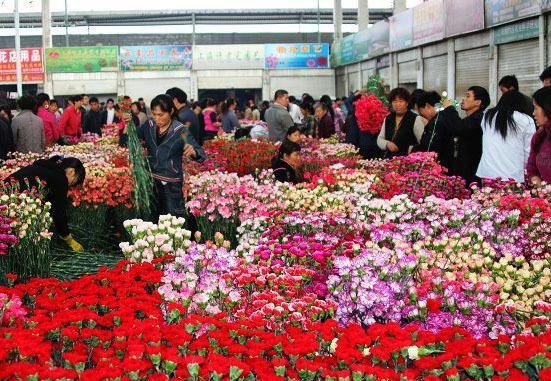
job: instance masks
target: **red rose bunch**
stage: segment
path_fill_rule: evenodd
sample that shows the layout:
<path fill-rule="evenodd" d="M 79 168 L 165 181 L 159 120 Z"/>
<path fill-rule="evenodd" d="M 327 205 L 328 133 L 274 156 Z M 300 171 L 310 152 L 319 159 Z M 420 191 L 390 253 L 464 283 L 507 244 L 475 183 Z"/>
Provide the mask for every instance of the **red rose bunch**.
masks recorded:
<path fill-rule="evenodd" d="M 363 95 L 354 103 L 355 109 L 355 115 L 357 120 L 358 126 L 360 130 L 372 134 L 378 134 L 382 127 L 382 124 L 389 112 L 381 100 L 373 94 Z"/>

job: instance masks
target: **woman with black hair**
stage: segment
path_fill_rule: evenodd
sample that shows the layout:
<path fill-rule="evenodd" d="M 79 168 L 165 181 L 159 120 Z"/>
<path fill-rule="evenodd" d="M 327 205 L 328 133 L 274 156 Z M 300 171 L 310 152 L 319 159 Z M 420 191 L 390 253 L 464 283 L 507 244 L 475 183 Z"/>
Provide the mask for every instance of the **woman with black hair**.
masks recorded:
<path fill-rule="evenodd" d="M 206 99 L 206 106 L 202 113 L 202 117 L 205 127 L 205 132 L 204 136 L 205 136 L 204 140 L 210 140 L 214 139 L 217 135 L 221 124 L 218 120 L 218 116 L 216 110 L 217 102 L 211 98 Z"/>
<path fill-rule="evenodd" d="M 176 119 L 176 110 L 172 98 L 168 95 L 162 94 L 155 97 L 151 102 L 151 108 L 152 118 L 138 128 L 138 137 L 145 142 L 149 163 L 154 181 L 157 194 L 157 215 L 169 214 L 179 217 L 184 216 L 183 175 L 183 157 L 202 162 L 205 158 L 205 154 L 202 148 L 196 141 L 190 130 L 190 125 L 184 125 Z"/>
<path fill-rule="evenodd" d="M 454 138 L 452 134 L 452 127 L 449 119 L 445 112 L 438 112 L 436 105 L 441 102 L 441 98 L 439 94 L 434 91 L 423 93 L 416 102 L 417 107 L 421 116 L 428 120 L 428 124 L 425 127 L 420 142 L 412 148 L 412 152 L 436 152 L 439 163 L 449 171 L 453 170 L 454 166 Z"/>
<path fill-rule="evenodd" d="M 301 140 L 302 136 L 301 130 L 297 124 L 296 124 L 288 128 L 286 135 L 286 140 L 288 140 L 292 142 L 297 143 Z"/>
<path fill-rule="evenodd" d="M 295 184 L 300 182 L 299 176 L 297 171 L 302 166 L 301 149 L 300 145 L 287 139 L 286 138 L 280 146 L 276 157 L 272 161 L 272 168 L 276 180 L 280 182 L 287 182 Z"/>
<path fill-rule="evenodd" d="M 481 178 L 487 178 L 491 179 L 500 178 L 504 180 L 513 179 L 518 182 L 525 182 L 524 172 L 530 152 L 530 142 L 536 130 L 534 120 L 522 111 L 526 111 L 524 96 L 517 91 L 510 91 L 503 94 L 496 107 L 489 109 L 485 114 L 481 125 L 483 132 L 483 146 L 481 160 L 476 175 Z"/>
<path fill-rule="evenodd" d="M 391 107 L 391 112 L 385 119 L 377 139 L 377 143 L 380 149 L 385 152 L 385 157 L 388 158 L 396 156 L 403 156 L 407 155 L 413 146 L 420 143 L 423 132 L 425 127 L 420 117 L 411 111 L 408 106 L 410 99 L 410 94 L 407 89 L 398 87 L 392 90 L 389 95 L 389 100 Z"/>
<path fill-rule="evenodd" d="M 48 160 L 42 159 L 36 161 L 31 165 L 24 167 L 10 175 L 4 182 L 18 181 L 20 191 L 39 187 L 39 181 L 45 184 L 45 201 L 51 203 L 51 214 L 56 231 L 67 244 L 75 251 L 82 252 L 84 247 L 74 239 L 69 230 L 67 216 L 67 196 L 69 188 L 81 185 L 85 179 L 86 173 L 85 169 L 82 163 L 79 159 L 73 157 L 63 158 L 59 156 L 54 156 Z"/>
<path fill-rule="evenodd" d="M 319 138 L 328 138 L 335 134 L 335 128 L 334 123 L 331 112 L 332 108 L 321 101 L 315 108 L 316 129 L 315 130 L 314 137 Z"/>
<path fill-rule="evenodd" d="M 224 132 L 229 133 L 234 131 L 239 128 L 240 128 L 240 124 L 238 119 L 235 113 L 235 110 L 237 106 L 235 99 L 229 97 L 222 105 L 222 114 L 221 121 Z"/>
<path fill-rule="evenodd" d="M 315 132 L 316 121 L 313 115 L 314 111 L 312 104 L 306 102 L 302 102 L 299 107 L 303 117 L 302 119 L 301 132 L 305 135 L 309 137 L 313 136 Z"/>
<path fill-rule="evenodd" d="M 551 87 L 545 87 L 535 92 L 533 96 L 534 110 L 534 118 L 539 129 L 534 136 L 531 143 L 531 149 L 526 168 L 529 182 L 534 185 L 538 185 L 543 181 L 551 185 Z"/>

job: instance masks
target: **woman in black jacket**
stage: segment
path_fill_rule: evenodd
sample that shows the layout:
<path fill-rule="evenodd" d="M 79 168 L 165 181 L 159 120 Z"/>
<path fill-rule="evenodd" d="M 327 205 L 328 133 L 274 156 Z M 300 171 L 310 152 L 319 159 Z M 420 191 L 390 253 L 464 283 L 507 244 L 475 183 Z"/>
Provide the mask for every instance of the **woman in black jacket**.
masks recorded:
<path fill-rule="evenodd" d="M 38 180 L 45 184 L 45 201 L 51 203 L 51 214 L 57 232 L 66 243 L 75 251 L 83 252 L 83 248 L 72 236 L 69 230 L 67 218 L 67 196 L 69 188 L 82 184 L 85 178 L 85 169 L 82 163 L 79 159 L 71 157 L 67 158 L 63 158 L 59 156 L 54 156 L 48 160 L 42 159 L 36 161 L 31 165 L 24 167 L 10 175 L 5 181 L 7 182 L 16 181 L 19 183 L 19 189 L 22 191 L 32 188 L 38 188 L 39 184 Z"/>
<path fill-rule="evenodd" d="M 287 182 L 295 184 L 301 182 L 300 175 L 299 177 L 297 170 L 302 166 L 302 159 L 300 154 L 301 148 L 299 144 L 286 139 L 285 139 L 279 148 L 277 155 L 272 162 L 272 167 L 274 175 L 277 181 L 282 182 Z"/>

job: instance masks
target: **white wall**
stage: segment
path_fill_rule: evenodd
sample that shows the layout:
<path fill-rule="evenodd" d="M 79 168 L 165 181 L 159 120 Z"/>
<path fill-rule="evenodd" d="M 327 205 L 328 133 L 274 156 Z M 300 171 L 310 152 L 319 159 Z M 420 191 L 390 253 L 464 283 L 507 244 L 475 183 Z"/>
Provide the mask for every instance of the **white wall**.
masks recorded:
<path fill-rule="evenodd" d="M 119 89 L 119 94 L 128 95 L 133 99 L 137 99 L 142 96 L 148 105 L 154 96 L 164 94 L 170 87 L 179 87 L 187 93 L 189 98 L 191 98 L 191 88 L 190 71 L 146 71 L 144 72 L 126 72 L 122 73 L 123 79 L 122 85 Z"/>
<path fill-rule="evenodd" d="M 292 70 L 273 70 L 267 71 L 269 78 L 269 94 L 271 99 L 277 89 L 286 89 L 290 94 L 300 98 L 303 93 L 309 93 L 316 99 L 325 94 L 335 97 L 336 95 L 334 70 L 330 69 L 296 69 Z"/>
<path fill-rule="evenodd" d="M 52 74 L 53 88 L 53 96 L 66 95 L 89 94 L 117 94 L 117 72 L 100 72 L 98 73 L 56 73 Z"/>

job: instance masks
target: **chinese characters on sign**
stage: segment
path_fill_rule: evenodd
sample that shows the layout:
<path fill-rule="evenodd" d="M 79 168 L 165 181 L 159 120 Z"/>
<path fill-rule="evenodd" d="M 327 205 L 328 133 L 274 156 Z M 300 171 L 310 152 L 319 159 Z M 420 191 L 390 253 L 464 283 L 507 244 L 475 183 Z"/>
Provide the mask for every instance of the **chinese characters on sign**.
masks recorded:
<path fill-rule="evenodd" d="M 414 8 L 413 9 L 413 40 L 414 44 L 423 44 L 444 39 L 445 18 L 443 17 L 444 13 L 444 5 L 443 0 L 432 0 L 422 3 Z"/>
<path fill-rule="evenodd" d="M 486 25 L 487 27 L 496 25 L 518 19 L 536 15 L 540 10 L 540 6 L 538 1 L 530 0 L 485 0 L 486 14 Z"/>
<path fill-rule="evenodd" d="M 42 56 L 42 48 L 22 48 L 20 52 L 20 57 L 22 76 L 23 82 L 42 82 L 44 79 L 44 70 Z M 0 49 L 0 82 L 17 82 L 16 71 L 16 51 L 13 49 Z"/>
<path fill-rule="evenodd" d="M 271 44 L 265 45 L 265 69 L 284 69 L 307 68 L 329 68 L 329 45 L 325 43 L 317 44 L 305 43 L 307 44 Z"/>
<path fill-rule="evenodd" d="M 262 69 L 264 66 L 264 45 L 258 44 L 249 44 L 243 45 L 238 44 L 234 45 L 200 45 L 194 47 L 193 67 L 200 70 L 219 69 Z"/>
<path fill-rule="evenodd" d="M 91 47 L 75 47 L 53 48 L 46 49 L 45 54 L 46 71 L 50 73 L 56 73 L 71 72 L 75 73 L 84 72 L 93 72 L 114 71 L 118 71 L 118 47 L 114 46 L 95 46 Z"/>
<path fill-rule="evenodd" d="M 120 46 L 120 57 L 121 69 L 124 71 L 152 71 L 175 70 L 187 70 L 191 69 L 192 63 L 192 47 L 189 45 L 157 45 L 153 46 Z"/>

